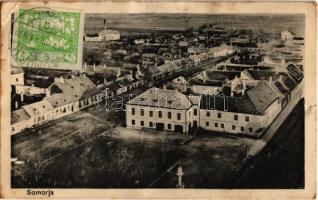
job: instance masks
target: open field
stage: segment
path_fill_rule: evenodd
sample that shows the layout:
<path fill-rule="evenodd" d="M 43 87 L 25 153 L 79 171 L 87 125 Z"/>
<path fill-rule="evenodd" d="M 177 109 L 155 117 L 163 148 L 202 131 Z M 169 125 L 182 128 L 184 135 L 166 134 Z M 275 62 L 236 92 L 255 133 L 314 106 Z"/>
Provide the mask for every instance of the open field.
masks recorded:
<path fill-rule="evenodd" d="M 37 152 L 41 155 L 41 172 L 36 171 L 38 176 L 47 177 L 36 181 L 34 172 L 27 173 L 26 177 L 19 177 L 24 166 L 14 166 L 13 187 L 24 187 L 23 181 L 29 180 L 27 185 L 31 187 L 85 187 L 110 188 L 147 187 L 170 167 L 179 161 L 186 171 L 188 181 L 186 186 L 191 187 L 207 184 L 203 179 L 197 177 L 208 173 L 219 174 L 217 178 L 208 183 L 209 187 L 225 184 L 227 179 L 231 177 L 232 171 L 236 171 L 244 159 L 246 146 L 252 143 L 252 139 L 218 136 L 200 136 L 186 145 L 180 145 L 184 141 L 190 140 L 188 136 L 169 132 L 155 132 L 130 130 L 122 127 L 113 128 L 113 122 L 107 122 L 115 114 L 96 110 L 96 106 L 69 116 L 64 120 L 54 122 L 54 126 L 49 127 L 26 140 L 20 139 L 14 142 L 13 155 L 22 160 Z M 74 138 L 80 135 L 87 135 L 87 133 L 94 133 L 87 142 L 76 146 Z M 176 181 L 172 179 L 163 186 L 168 187 L 174 187 Z M 100 134 L 103 130 L 110 134 Z M 175 169 L 170 173 L 174 177 Z M 152 187 L 163 187 L 156 184 Z M 54 151 L 54 155 L 46 153 Z M 49 158 L 50 162 L 42 162 Z M 101 132 L 95 133 L 96 129 Z"/>
<path fill-rule="evenodd" d="M 144 13 L 138 14 L 95 14 L 87 14 L 85 20 L 85 32 L 90 31 L 98 32 L 104 28 L 104 19 L 107 20 L 106 24 L 109 29 L 114 29 L 119 30 L 123 34 L 127 34 L 138 31 L 142 33 L 149 31 L 155 31 L 157 32 L 161 30 L 178 31 L 182 31 L 186 28 L 197 27 L 205 23 L 219 23 L 220 26 L 224 25 L 226 27 L 236 29 L 236 28 L 243 29 L 262 29 L 265 31 L 278 33 L 287 28 L 292 28 L 292 31 L 299 35 L 303 35 L 303 25 L 304 15 L 277 15 L 273 16 L 269 15 L 268 16 L 246 15 L 225 15 L 220 14 L 216 15 L 198 14 L 187 14 L 183 13 L 177 14 L 169 14 L 165 13 L 151 14 Z M 297 29 L 293 28 L 295 27 L 300 27 Z"/>

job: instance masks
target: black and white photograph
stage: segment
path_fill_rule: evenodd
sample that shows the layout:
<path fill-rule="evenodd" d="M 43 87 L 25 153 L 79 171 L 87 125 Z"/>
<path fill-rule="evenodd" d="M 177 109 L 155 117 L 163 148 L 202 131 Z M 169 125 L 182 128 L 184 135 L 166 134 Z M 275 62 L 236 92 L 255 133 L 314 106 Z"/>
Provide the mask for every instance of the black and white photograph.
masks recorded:
<path fill-rule="evenodd" d="M 304 65 L 305 47 L 306 14 L 293 13 L 181 13 L 113 13 L 77 12 L 72 10 L 36 7 L 20 9 L 10 15 L 11 29 L 10 33 L 11 49 L 10 84 L 11 93 L 10 158 L 10 188 L 15 189 L 35 189 L 27 192 L 33 195 L 48 195 L 50 190 L 37 192 L 39 188 L 62 189 L 305 189 L 305 117 L 304 72 L 309 66 Z"/>

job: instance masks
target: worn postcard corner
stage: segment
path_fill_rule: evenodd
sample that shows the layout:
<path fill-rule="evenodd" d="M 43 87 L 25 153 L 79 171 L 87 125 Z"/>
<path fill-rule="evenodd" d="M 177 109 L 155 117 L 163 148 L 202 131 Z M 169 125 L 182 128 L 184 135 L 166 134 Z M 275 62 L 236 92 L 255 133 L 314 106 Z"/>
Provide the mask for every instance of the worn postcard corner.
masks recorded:
<path fill-rule="evenodd" d="M 309 2 L 169 2 L 144 1 L 72 2 L 1 2 L 1 125 L 1 198 L 81 198 L 156 199 L 313 199 L 316 194 L 316 34 L 316 4 Z"/>

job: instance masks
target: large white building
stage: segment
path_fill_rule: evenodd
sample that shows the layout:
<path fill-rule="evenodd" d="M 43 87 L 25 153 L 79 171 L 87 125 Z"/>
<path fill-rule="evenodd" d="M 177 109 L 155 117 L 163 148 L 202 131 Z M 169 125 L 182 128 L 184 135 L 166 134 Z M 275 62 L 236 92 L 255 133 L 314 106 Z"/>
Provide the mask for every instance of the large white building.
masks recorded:
<path fill-rule="evenodd" d="M 189 97 L 175 90 L 169 90 L 156 88 L 152 88 L 131 100 L 126 103 L 126 125 L 130 128 L 141 129 L 145 128 L 159 130 L 164 130 L 185 133 L 189 132 L 193 125 L 194 118 L 198 118 L 198 112 L 193 113 L 192 110 L 194 109 L 198 109 L 199 98 L 195 96 Z"/>

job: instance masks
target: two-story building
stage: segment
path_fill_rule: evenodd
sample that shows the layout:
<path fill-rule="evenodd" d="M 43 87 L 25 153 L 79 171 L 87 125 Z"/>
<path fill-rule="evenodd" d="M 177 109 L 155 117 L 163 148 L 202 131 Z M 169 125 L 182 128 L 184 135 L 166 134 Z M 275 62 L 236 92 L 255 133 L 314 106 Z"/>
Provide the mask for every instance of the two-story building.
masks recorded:
<path fill-rule="evenodd" d="M 190 130 L 193 125 L 194 116 L 193 118 L 192 108 L 197 109 L 197 104 L 199 101 L 194 97 L 189 98 L 189 97 L 175 90 L 169 90 L 156 88 L 152 88 L 131 100 L 126 103 L 126 123 L 127 127 L 137 129 L 141 129 L 145 128 L 157 130 L 164 130 L 177 132 L 186 133 Z M 198 110 L 195 112 L 198 117 Z"/>

